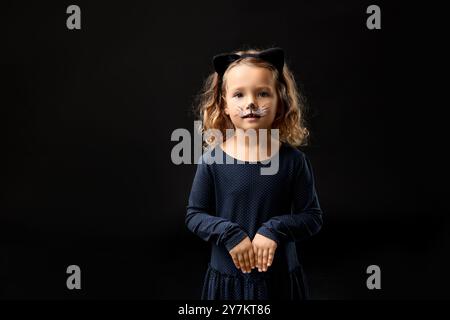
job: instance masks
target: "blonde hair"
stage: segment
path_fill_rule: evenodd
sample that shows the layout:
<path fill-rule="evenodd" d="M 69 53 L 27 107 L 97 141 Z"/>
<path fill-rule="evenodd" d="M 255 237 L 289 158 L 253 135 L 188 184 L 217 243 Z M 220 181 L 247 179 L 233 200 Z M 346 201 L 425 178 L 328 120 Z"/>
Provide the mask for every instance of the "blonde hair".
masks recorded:
<path fill-rule="evenodd" d="M 309 130 L 306 128 L 304 116 L 306 106 L 304 98 L 298 89 L 293 74 L 285 63 L 281 76 L 273 65 L 260 59 L 253 57 L 245 57 L 237 60 L 230 64 L 223 76 L 222 82 L 216 71 L 209 75 L 204 82 L 202 90 L 197 97 L 197 101 L 194 107 L 194 111 L 202 123 L 198 129 L 202 135 L 207 130 L 213 129 L 220 130 L 223 137 L 226 137 L 226 129 L 233 129 L 234 126 L 229 117 L 224 111 L 225 103 L 224 95 L 226 87 L 226 82 L 227 72 L 235 66 L 243 63 L 249 65 L 266 68 L 271 71 L 275 81 L 276 90 L 278 97 L 277 115 L 272 124 L 272 128 L 279 129 L 279 140 L 295 147 L 307 145 L 308 143 Z M 211 146 L 219 142 L 213 136 L 205 139 L 206 147 Z M 257 53 L 262 50 L 250 49 L 246 50 L 236 51 L 237 54 L 250 53 Z"/>

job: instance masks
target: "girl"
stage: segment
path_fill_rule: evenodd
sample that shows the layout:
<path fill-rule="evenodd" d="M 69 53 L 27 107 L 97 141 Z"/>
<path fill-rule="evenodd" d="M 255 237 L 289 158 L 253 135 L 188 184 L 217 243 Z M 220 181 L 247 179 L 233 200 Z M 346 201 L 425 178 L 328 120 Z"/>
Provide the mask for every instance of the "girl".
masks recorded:
<path fill-rule="evenodd" d="M 185 222 L 188 229 L 212 245 L 211 258 L 205 275 L 201 299 L 235 300 L 308 299 L 308 287 L 296 249 L 299 242 L 317 233 L 322 227 L 322 213 L 316 192 L 311 164 L 307 157 L 297 147 L 305 144 L 309 133 L 304 125 L 303 108 L 293 75 L 285 64 L 283 50 L 277 47 L 264 50 L 248 50 L 216 55 L 213 59 L 214 72 L 207 78 L 197 111 L 203 121 L 201 132 L 211 129 L 219 130 L 226 139 L 222 142 L 215 136 L 205 139 L 209 151 L 200 156 L 189 199 Z M 262 144 L 259 138 L 253 146 L 242 136 L 250 129 L 269 133 L 268 143 Z M 262 175 L 260 170 L 277 157 L 279 169 L 272 175 Z M 272 129 L 277 129 L 279 140 L 273 138 Z M 230 129 L 234 129 L 230 137 Z"/>

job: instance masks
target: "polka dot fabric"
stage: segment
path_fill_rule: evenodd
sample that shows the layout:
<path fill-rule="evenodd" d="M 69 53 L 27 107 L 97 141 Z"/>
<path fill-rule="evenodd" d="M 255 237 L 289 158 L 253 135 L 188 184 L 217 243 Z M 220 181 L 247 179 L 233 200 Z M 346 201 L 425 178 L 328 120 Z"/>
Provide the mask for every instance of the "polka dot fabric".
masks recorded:
<path fill-rule="evenodd" d="M 271 163 L 257 161 L 240 163 L 221 149 L 219 145 L 202 155 L 199 159 L 187 207 L 186 222 L 187 228 L 202 239 L 211 243 L 211 259 L 207 267 L 204 280 L 201 299 L 206 300 L 266 300 L 287 299 L 292 300 L 307 299 L 309 295 L 307 283 L 297 252 L 296 244 L 301 241 L 317 233 L 322 225 L 322 213 L 314 183 L 314 177 L 311 164 L 302 151 L 282 142 L 278 155 L 278 171 L 271 175 L 261 175 L 261 168 L 270 167 Z M 278 244 L 272 266 L 264 273 L 254 269 L 249 274 L 245 274 L 235 267 L 229 252 L 236 245 L 248 235 L 252 240 L 257 232 L 274 240 Z"/>

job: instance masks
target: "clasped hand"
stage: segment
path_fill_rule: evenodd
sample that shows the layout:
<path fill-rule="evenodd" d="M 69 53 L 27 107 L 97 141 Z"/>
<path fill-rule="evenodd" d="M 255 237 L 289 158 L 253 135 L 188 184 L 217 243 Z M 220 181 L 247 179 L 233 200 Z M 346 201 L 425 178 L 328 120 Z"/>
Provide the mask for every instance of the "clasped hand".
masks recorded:
<path fill-rule="evenodd" d="M 259 273 L 267 271 L 267 268 L 272 265 L 277 244 L 275 241 L 262 235 L 257 233 L 252 241 L 248 236 L 229 251 L 230 254 L 236 267 L 245 273 L 251 272 L 251 269 L 258 268 Z"/>

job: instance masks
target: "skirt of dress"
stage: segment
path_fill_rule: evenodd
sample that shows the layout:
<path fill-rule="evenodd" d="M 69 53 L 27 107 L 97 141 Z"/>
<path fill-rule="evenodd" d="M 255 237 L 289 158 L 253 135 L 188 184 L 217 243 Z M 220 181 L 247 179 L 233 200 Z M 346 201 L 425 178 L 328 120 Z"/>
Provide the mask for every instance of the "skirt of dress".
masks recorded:
<path fill-rule="evenodd" d="M 240 273 L 235 275 L 222 273 L 212 267 L 209 263 L 208 267 L 205 275 L 201 299 L 204 300 L 306 300 L 309 296 L 309 292 L 305 276 L 301 266 L 296 267 L 293 271 L 278 272 L 259 272 L 255 269 L 249 274 Z"/>

